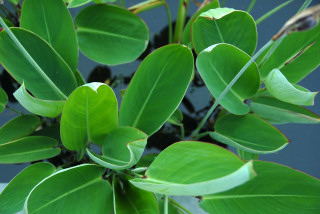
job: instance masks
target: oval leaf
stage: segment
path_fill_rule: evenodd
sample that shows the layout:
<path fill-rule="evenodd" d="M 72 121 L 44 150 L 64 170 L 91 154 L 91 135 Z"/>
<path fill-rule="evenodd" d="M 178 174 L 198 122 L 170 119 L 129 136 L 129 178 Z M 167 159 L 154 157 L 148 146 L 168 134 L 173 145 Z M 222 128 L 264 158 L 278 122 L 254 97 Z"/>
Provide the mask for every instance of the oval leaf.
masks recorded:
<path fill-rule="evenodd" d="M 27 198 L 24 209 L 25 212 L 29 214 L 40 214 L 47 213 L 45 214 L 68 213 L 86 213 L 103 214 L 110 213 L 112 209 L 112 188 L 108 181 L 102 179 L 105 169 L 96 165 L 85 164 L 62 170 L 48 177 L 38 184 L 32 191 Z"/>
<path fill-rule="evenodd" d="M 217 99 L 231 81 L 248 61 L 250 60 L 250 56 L 234 46 L 227 44 L 218 44 L 210 47 L 200 53 L 196 62 L 197 68 L 206 85 L 213 96 Z M 254 62 L 249 67 L 237 81 L 220 102 L 223 107 L 234 114 L 245 114 L 249 112 L 249 107 L 244 103 L 244 100 L 251 97 L 256 94 L 260 86 L 260 79 L 257 66 Z"/>
<path fill-rule="evenodd" d="M 16 213 L 22 211 L 24 203 L 28 195 L 35 186 L 41 181 L 45 178 L 52 174 L 56 171 L 54 165 L 47 163 L 36 163 L 29 166 L 22 171 L 16 176 L 12 179 L 5 189 L 1 192 L 0 197 L 0 213 L 5 214 L 9 214 Z"/>
<path fill-rule="evenodd" d="M 195 51 L 199 54 L 201 51 L 210 46 L 219 43 L 226 43 L 231 44 L 239 48 L 244 51 L 250 55 L 254 53 L 257 43 L 257 32 L 256 25 L 253 18 L 247 12 L 236 10 L 229 8 L 219 8 L 215 9 L 212 9 L 199 15 L 195 20 L 192 25 L 192 40 Z"/>
<path fill-rule="evenodd" d="M 78 61 L 78 48 L 76 34 L 72 18 L 63 0 L 23 0 L 23 6 L 21 10 L 20 26 L 25 29 L 30 30 L 49 43 L 66 62 L 70 67 L 73 72 L 77 69 Z M 57 18 L 57 14 L 59 14 L 59 18 Z"/>
<path fill-rule="evenodd" d="M 142 155 L 145 147 L 147 143 L 147 138 L 148 136 L 144 133 L 134 128 L 130 127 L 120 127 L 115 129 L 111 132 L 105 137 L 103 146 L 102 151 L 103 156 L 98 155 L 87 149 L 89 155 L 92 160 L 101 165 L 107 168 L 114 169 L 126 169 L 131 167 L 136 164 Z"/>
<path fill-rule="evenodd" d="M 0 89 L 0 113 L 4 111 L 8 102 L 8 97 L 5 91 L 1 88 Z"/>
<path fill-rule="evenodd" d="M 47 117 L 54 118 L 58 116 L 62 111 L 65 101 L 44 100 L 38 99 L 30 95 L 26 90 L 24 85 L 23 83 L 20 87 L 13 95 L 22 106 L 32 113 L 42 116 Z"/>
<path fill-rule="evenodd" d="M 121 105 L 119 117 L 119 125 L 135 127 L 144 132 L 150 136 L 160 128 L 174 112 L 177 108 L 185 94 L 191 78 L 193 74 L 193 58 L 192 53 L 189 48 L 181 45 L 173 44 L 158 49 L 145 58 L 136 72 L 128 87 Z"/>
<path fill-rule="evenodd" d="M 228 190 L 244 183 L 251 179 L 255 174 L 251 166 L 251 162 L 245 164 L 235 155 L 231 152 L 218 146 L 212 144 L 206 143 L 187 141 L 181 141 L 170 146 L 162 152 L 158 156 L 148 169 L 144 177 L 131 180 L 129 181 L 137 187 L 145 190 L 157 193 L 171 195 L 189 195 L 193 196 L 210 194 Z"/>
<path fill-rule="evenodd" d="M 39 136 L 29 136 L 31 137 L 26 137 L 3 144 L 0 145 L 0 163 L 20 163 L 36 161 L 44 159 L 52 158 L 60 153 L 60 148 L 54 148 L 59 143 L 54 139 L 49 137 Z"/>
<path fill-rule="evenodd" d="M 67 101 L 63 110 L 61 121 L 61 138 L 65 147 L 70 150 L 79 150 L 87 146 L 88 142 L 91 142 L 102 145 L 106 135 L 111 131 L 117 127 L 118 119 L 118 104 L 114 93 L 108 85 L 100 83 L 89 83 L 85 85 L 78 87 L 70 96 Z"/>
<path fill-rule="evenodd" d="M 320 181 L 317 179 L 308 175 L 284 166 L 277 164 L 268 162 L 254 161 L 254 168 L 258 175 L 253 179 L 243 185 L 223 193 L 208 196 L 204 196 L 200 202 L 200 207 L 209 213 L 229 214 L 234 213 L 240 214 L 257 213 L 258 209 L 260 213 L 277 214 L 302 214 L 314 214 L 320 212 Z"/>
<path fill-rule="evenodd" d="M 308 92 L 300 90 L 293 86 L 286 78 L 278 69 L 273 69 L 269 74 L 265 81 L 266 89 L 267 87 L 268 92 L 276 98 L 282 101 L 293 104 L 309 106 L 314 104 L 314 99 L 317 92 Z"/>
<path fill-rule="evenodd" d="M 243 116 L 238 116 L 229 114 L 223 117 L 218 120 L 217 121 L 214 128 L 216 132 L 210 133 L 211 137 L 216 140 L 239 149 L 254 153 L 259 153 L 263 154 L 268 153 L 273 153 L 282 149 L 287 145 L 288 139 L 278 130 L 270 124 L 258 117 L 254 115 L 250 114 Z"/>
<path fill-rule="evenodd" d="M 98 5 L 92 5 L 81 10 L 75 19 L 80 50 L 89 58 L 103 64 L 111 65 L 115 65 L 133 61 L 140 56 L 146 48 L 149 40 L 148 29 L 144 22 L 137 16 L 123 8 L 113 5 L 100 4 Z"/>

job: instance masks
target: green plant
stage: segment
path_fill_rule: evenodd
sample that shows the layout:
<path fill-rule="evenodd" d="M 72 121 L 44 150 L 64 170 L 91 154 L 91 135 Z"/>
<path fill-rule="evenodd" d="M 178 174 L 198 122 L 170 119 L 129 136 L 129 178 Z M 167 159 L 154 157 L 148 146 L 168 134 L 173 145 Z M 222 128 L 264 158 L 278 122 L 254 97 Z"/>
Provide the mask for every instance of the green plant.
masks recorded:
<path fill-rule="evenodd" d="M 180 0 L 178 15 L 173 32 L 170 11 L 165 0 L 145 1 L 126 10 L 124 1 L 119 1 L 119 6 L 112 4 L 113 0 L 93 0 L 94 4 L 84 7 L 73 20 L 67 8 L 85 5 L 92 1 L 70 0 L 24 0 L 21 12 L 19 1 L 11 0 L 17 16 L 1 13 L 0 24 L 4 29 L 0 34 L 0 62 L 21 86 L 14 94 L 19 103 L 32 114 L 22 114 L 5 124 L 0 130 L 0 163 L 10 164 L 29 162 L 33 163 L 17 175 L 0 195 L 0 213 L 15 213 L 22 210 L 28 213 L 191 213 L 168 196 L 174 195 L 195 196 L 200 199 L 200 207 L 210 213 L 320 213 L 320 181 L 306 174 L 278 164 L 258 160 L 258 155 L 272 153 L 284 148 L 289 140 L 271 124 L 298 123 L 319 123 L 320 117 L 302 107 L 312 105 L 316 94 L 296 84 L 311 72 L 319 65 L 320 39 L 319 6 L 304 11 L 311 1 L 306 1 L 297 17 L 293 18 L 276 36 L 254 55 L 257 41 L 256 23 L 260 22 L 292 1 L 286 2 L 256 21 L 247 12 L 220 7 L 217 0 L 204 2 L 199 10 L 185 24 L 189 0 Z M 136 14 L 159 6 L 166 6 L 168 14 L 168 45 L 159 48 L 144 58 L 129 85 L 122 93 L 121 107 L 118 113 L 118 101 L 111 87 L 106 84 L 96 82 L 86 83 L 78 69 L 78 48 L 90 59 L 106 65 L 116 65 L 134 61 L 146 50 L 149 39 L 148 27 Z M 214 98 L 213 104 L 194 130 L 185 132 L 182 114 L 178 107 L 184 97 L 190 83 L 200 76 Z M 157 132 L 166 122 L 178 128 L 181 141 L 173 144 L 159 154 L 143 155 L 148 139 Z M 239 157 L 227 150 L 214 144 L 196 141 L 206 136 L 237 149 Z M 0 90 L 0 110 L 4 109 L 8 101 L 6 93 Z M 208 122 L 209 117 L 214 129 Z M 254 6 L 254 0 L 248 10 Z M 20 27 L 12 27 L 20 23 Z"/>

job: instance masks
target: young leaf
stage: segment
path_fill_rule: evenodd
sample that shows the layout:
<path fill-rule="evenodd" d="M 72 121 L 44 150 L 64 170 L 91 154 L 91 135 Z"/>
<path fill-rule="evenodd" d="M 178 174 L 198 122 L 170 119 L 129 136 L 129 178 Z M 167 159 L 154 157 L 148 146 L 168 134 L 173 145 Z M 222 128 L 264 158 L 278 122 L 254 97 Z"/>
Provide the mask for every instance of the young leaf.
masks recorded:
<path fill-rule="evenodd" d="M 78 48 L 76 34 L 72 18 L 63 0 L 23 0 L 23 6 L 21 12 L 20 27 L 31 31 L 49 43 L 66 62 L 73 72 L 77 69 L 78 61 Z M 59 14 L 59 18 L 57 18 L 57 14 Z"/>
<path fill-rule="evenodd" d="M 5 91 L 1 88 L 0 89 L 0 113 L 4 111 L 8 102 L 8 97 Z"/>
<path fill-rule="evenodd" d="M 36 161 L 51 158 L 59 154 L 61 150 L 55 147 L 59 143 L 54 139 L 49 137 L 39 136 L 29 136 L 0 145 L 0 163 L 20 163 Z"/>
<path fill-rule="evenodd" d="M 306 92 L 298 89 L 291 84 L 282 73 L 277 69 L 275 69 L 270 72 L 268 76 L 265 80 L 265 84 L 268 91 L 268 92 L 276 98 L 282 101 L 293 104 L 299 105 L 303 105 L 308 106 L 313 105 L 315 96 L 318 92 Z"/>
<path fill-rule="evenodd" d="M 258 116 L 274 124 L 298 123 L 320 123 L 320 117 L 305 108 L 301 106 L 290 104 L 276 99 L 270 96 L 264 96 L 253 99 L 250 105 L 251 110 Z"/>
<path fill-rule="evenodd" d="M 140 56 L 146 48 L 149 40 L 148 29 L 144 22 L 137 16 L 123 8 L 113 5 L 100 4 L 90 6 L 83 9 L 79 12 L 75 19 L 80 50 L 89 58 L 100 63 L 110 65 L 114 65 L 131 62 Z"/>
<path fill-rule="evenodd" d="M 239 49 L 229 44 L 218 44 L 210 47 L 201 52 L 198 57 L 196 62 L 197 68 L 206 85 L 211 93 L 217 99 L 230 82 L 250 59 L 248 55 Z M 244 103 L 245 99 L 249 98 L 256 94 L 260 85 L 260 79 L 258 69 L 255 63 L 252 63 L 224 97 L 220 103 L 226 109 L 234 114 L 245 114 L 249 112 L 249 107 Z"/>
<path fill-rule="evenodd" d="M 101 83 L 97 83 L 93 82 L 79 87 L 71 94 L 66 103 L 62 113 L 61 124 L 61 138 L 65 147 L 70 150 L 78 150 L 86 147 L 89 141 L 98 144 L 103 144 L 104 139 L 107 134 L 117 127 L 118 119 L 118 107 L 116 98 L 114 92 L 108 85 Z"/>
<path fill-rule="evenodd" d="M 25 86 L 23 83 L 18 90 L 13 94 L 14 96 L 21 105 L 30 112 L 41 116 L 53 118 L 57 117 L 62 111 L 65 101 L 57 100 L 59 101 L 50 100 L 46 100 L 38 99 L 32 96 L 26 91 Z"/>
<path fill-rule="evenodd" d="M 144 149 L 147 143 L 147 138 L 148 136 L 144 133 L 135 128 L 129 127 L 120 127 L 115 129 L 111 132 L 105 137 L 103 146 L 102 151 L 103 156 L 100 156 L 87 149 L 88 154 L 92 160 L 101 165 L 107 168 L 114 169 L 126 169 L 131 167 L 137 163 L 144 151 Z"/>
<path fill-rule="evenodd" d="M 182 124 L 183 116 L 182 112 L 178 109 L 175 110 L 175 111 L 170 117 L 167 121 L 168 123 L 179 126 L 180 126 L 184 125 Z"/>
<path fill-rule="evenodd" d="M 48 177 L 38 184 L 31 192 L 27 198 L 24 208 L 24 212 L 30 214 L 40 214 L 47 213 L 45 214 L 68 213 L 88 213 L 101 214 L 110 213 L 112 209 L 112 188 L 108 181 L 102 179 L 105 169 L 100 166 L 89 164 L 78 165 L 78 166 L 62 170 Z"/>
<path fill-rule="evenodd" d="M 119 125 L 135 127 L 144 132 L 150 136 L 160 128 L 174 112 L 177 108 L 186 92 L 188 86 L 193 73 L 193 58 L 191 50 L 183 45 L 173 44 L 158 49 L 145 58 L 136 72 L 128 87 L 121 105 L 119 117 Z"/>
<path fill-rule="evenodd" d="M 148 169 L 144 177 L 131 180 L 129 181 L 137 187 L 145 190 L 157 193 L 169 195 L 189 195 L 193 196 L 211 194 L 231 189 L 246 182 L 255 176 L 255 174 L 251 166 L 251 162 L 245 164 L 235 155 L 229 151 L 215 145 L 207 143 L 187 141 L 181 141 L 170 146 L 162 152 L 158 156 Z"/>
<path fill-rule="evenodd" d="M 258 175 L 255 178 L 241 186 L 235 188 L 226 192 L 220 193 L 213 195 L 203 196 L 200 202 L 200 207 L 209 213 L 229 214 L 234 213 L 240 214 L 257 213 L 258 209 L 260 213 L 277 214 L 284 214 L 288 213 L 293 214 L 314 214 L 320 212 L 320 181 L 317 179 L 306 174 L 278 164 L 268 162 L 254 161 L 254 168 Z"/>
<path fill-rule="evenodd" d="M 243 116 L 238 116 L 229 114 L 219 119 L 216 123 L 214 129 L 216 130 L 209 135 L 213 138 L 218 141 L 242 150 L 254 153 L 266 154 L 267 153 L 273 153 L 282 149 L 287 145 L 288 139 L 278 130 L 270 124 L 258 117 L 254 115 L 250 114 Z"/>
<path fill-rule="evenodd" d="M 219 43 L 226 43 L 231 44 L 251 55 L 254 53 L 257 43 L 257 31 L 255 22 L 253 18 L 247 12 L 241 11 L 236 10 L 228 8 L 218 8 L 216 9 L 212 9 L 199 15 L 195 20 L 192 25 L 192 42 L 195 50 L 198 55 L 201 51 L 210 46 Z"/>

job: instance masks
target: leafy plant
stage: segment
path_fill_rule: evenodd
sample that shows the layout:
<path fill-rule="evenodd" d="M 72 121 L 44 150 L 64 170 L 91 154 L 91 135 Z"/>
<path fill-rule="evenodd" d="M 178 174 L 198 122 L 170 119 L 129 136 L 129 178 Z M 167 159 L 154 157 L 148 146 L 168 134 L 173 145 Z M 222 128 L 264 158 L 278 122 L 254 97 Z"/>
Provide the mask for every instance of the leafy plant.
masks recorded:
<path fill-rule="evenodd" d="M 199 10 L 186 22 L 189 0 L 180 0 L 178 16 L 173 29 L 170 10 L 165 0 L 152 0 L 144 1 L 127 9 L 123 0 L 118 4 L 111 0 L 24 0 L 22 8 L 17 0 L 10 0 L 14 12 L 7 8 L 1 12 L 0 24 L 3 28 L 0 34 L 0 61 L 3 67 L 21 86 L 12 95 L 30 114 L 21 114 L 0 127 L 0 164 L 32 163 L 14 178 L 0 195 L 0 213 L 96 213 L 191 213 L 168 196 L 176 195 L 197 197 L 201 208 L 209 213 L 320 213 L 320 181 L 311 176 L 279 164 L 257 160 L 260 154 L 274 153 L 286 147 L 289 141 L 273 124 L 298 123 L 320 123 L 320 117 L 304 108 L 313 104 L 316 94 L 296 84 L 314 70 L 319 64 L 320 42 L 319 5 L 306 10 L 311 1 L 306 1 L 301 8 L 302 12 L 293 17 L 267 44 L 257 51 L 257 30 L 256 25 L 292 1 L 287 1 L 258 20 L 254 20 L 248 12 L 224 7 L 216 0 L 199 3 Z M 117 99 L 113 89 L 127 80 L 119 75 L 112 80 L 109 73 L 105 82 L 86 83 L 78 69 L 79 50 L 90 59 L 104 65 L 117 65 L 134 61 L 139 57 L 142 61 L 126 89 L 121 92 L 122 100 Z M 135 14 L 165 5 L 168 15 L 167 41 L 147 56 L 149 37 L 148 26 Z M 192 110 L 185 94 L 190 85 L 205 85 L 213 97 L 204 117 L 193 121 L 193 127 L 189 128 L 183 113 L 178 108 L 181 103 Z M 180 140 L 157 154 L 144 155 L 144 150 L 154 135 L 165 133 L 163 126 L 171 126 Z M 0 112 L 9 107 L 7 93 L 0 88 Z M 84 6 L 73 20 L 67 8 Z M 238 156 L 216 143 L 238 149 Z M 247 11 L 255 5 L 253 0 Z"/>

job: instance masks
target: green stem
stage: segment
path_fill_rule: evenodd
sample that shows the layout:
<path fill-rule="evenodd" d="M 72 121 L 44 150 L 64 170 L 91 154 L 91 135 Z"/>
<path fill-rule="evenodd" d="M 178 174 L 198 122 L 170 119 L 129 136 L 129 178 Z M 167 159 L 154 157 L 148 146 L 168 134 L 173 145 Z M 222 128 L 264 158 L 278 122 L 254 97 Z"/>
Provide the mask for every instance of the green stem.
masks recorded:
<path fill-rule="evenodd" d="M 173 43 L 179 43 L 181 38 L 182 32 L 184 27 L 185 21 L 186 16 L 190 0 L 180 0 L 178 13 L 176 22 L 175 29 L 173 37 Z"/>
<path fill-rule="evenodd" d="M 312 1 L 313 0 L 306 0 L 298 11 L 297 13 L 298 13 L 306 9 L 307 7 L 308 9 L 308 7 Z"/>
<path fill-rule="evenodd" d="M 226 1 L 227 0 L 223 0 L 220 5 L 221 8 L 225 6 L 224 5 Z"/>
<path fill-rule="evenodd" d="M 125 0 L 119 0 L 119 6 L 123 7 L 124 9 L 125 7 Z"/>
<path fill-rule="evenodd" d="M 210 132 L 204 132 L 202 133 L 201 133 L 193 137 L 194 140 L 197 140 L 210 134 Z"/>
<path fill-rule="evenodd" d="M 169 7 L 167 3 L 166 2 L 165 6 L 167 14 L 168 22 L 168 39 L 170 45 L 172 42 L 172 23 L 171 12 Z"/>
<path fill-rule="evenodd" d="M 183 141 L 185 137 L 185 132 L 183 124 L 180 126 L 180 131 L 181 135 L 180 140 Z"/>
<path fill-rule="evenodd" d="M 246 64 L 237 74 L 227 86 L 224 90 L 220 95 L 213 105 L 209 110 L 197 127 L 194 131 L 191 136 L 191 138 L 198 135 L 199 132 L 202 127 L 203 126 L 214 111 L 216 107 L 220 104 L 221 100 L 223 99 L 225 95 L 246 70 L 257 58 L 263 52 L 275 41 L 271 40 L 261 48 Z"/>
<path fill-rule="evenodd" d="M 262 66 L 265 62 L 274 52 L 279 45 L 282 41 L 284 37 L 284 35 L 282 36 L 278 39 L 275 42 L 275 43 L 265 55 L 260 62 L 258 66 L 259 68 L 262 67 Z"/>
<path fill-rule="evenodd" d="M 184 211 L 189 214 L 192 214 L 192 212 L 191 212 L 180 204 L 173 200 L 174 199 L 168 198 L 169 201 L 174 205 Z"/>
<path fill-rule="evenodd" d="M 250 13 L 256 2 L 256 0 L 252 0 L 250 5 L 249 6 L 247 10 L 248 13 Z"/>
<path fill-rule="evenodd" d="M 168 214 L 168 195 L 165 195 L 164 202 L 164 214 Z"/>
<path fill-rule="evenodd" d="M 11 107 L 7 105 L 6 104 L 6 108 L 18 114 L 22 115 L 23 113 L 22 112 Z"/>

